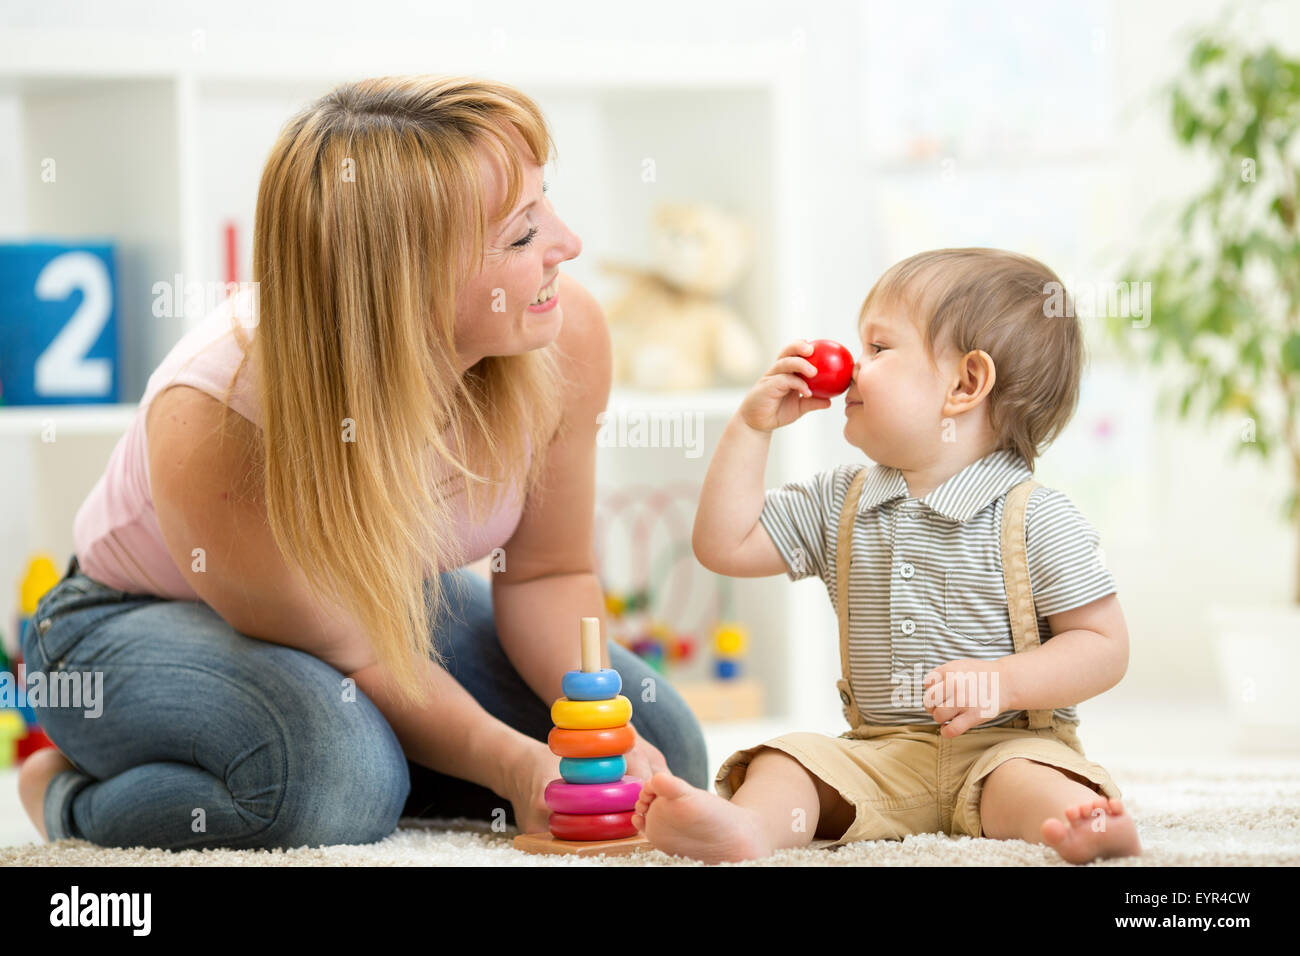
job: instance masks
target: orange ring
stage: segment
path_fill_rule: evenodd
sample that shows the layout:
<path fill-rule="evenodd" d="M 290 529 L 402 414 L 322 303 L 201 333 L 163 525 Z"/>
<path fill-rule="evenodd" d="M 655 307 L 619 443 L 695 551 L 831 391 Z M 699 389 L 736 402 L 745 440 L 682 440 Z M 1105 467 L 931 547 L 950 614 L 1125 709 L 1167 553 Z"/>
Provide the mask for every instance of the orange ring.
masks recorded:
<path fill-rule="evenodd" d="M 635 743 L 635 734 L 630 723 L 619 727 L 588 730 L 569 729 L 554 727 L 548 737 L 548 745 L 553 753 L 563 757 L 585 758 L 618 756 L 631 750 Z"/>

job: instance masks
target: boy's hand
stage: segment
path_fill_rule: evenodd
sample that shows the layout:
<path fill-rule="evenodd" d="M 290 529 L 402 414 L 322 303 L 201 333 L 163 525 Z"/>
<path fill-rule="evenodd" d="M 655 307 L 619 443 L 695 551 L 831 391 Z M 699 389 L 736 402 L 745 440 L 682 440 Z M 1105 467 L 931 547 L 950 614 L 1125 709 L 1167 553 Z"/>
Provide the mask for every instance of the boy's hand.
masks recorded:
<path fill-rule="evenodd" d="M 1001 662 L 996 660 L 960 659 L 943 664 L 927 674 L 923 682 L 923 705 L 940 726 L 941 735 L 948 738 L 956 737 L 973 727 L 991 720 L 1007 709 L 1010 698 L 1010 688 L 1006 681 Z"/>
<path fill-rule="evenodd" d="M 811 354 L 814 348 L 809 341 L 800 339 L 785 347 L 772 367 L 758 382 L 742 402 L 739 413 L 746 424 L 757 431 L 768 432 L 797 420 L 809 411 L 830 407 L 831 399 L 812 398 L 807 381 L 797 373 L 816 374 L 818 369 L 803 356 Z"/>

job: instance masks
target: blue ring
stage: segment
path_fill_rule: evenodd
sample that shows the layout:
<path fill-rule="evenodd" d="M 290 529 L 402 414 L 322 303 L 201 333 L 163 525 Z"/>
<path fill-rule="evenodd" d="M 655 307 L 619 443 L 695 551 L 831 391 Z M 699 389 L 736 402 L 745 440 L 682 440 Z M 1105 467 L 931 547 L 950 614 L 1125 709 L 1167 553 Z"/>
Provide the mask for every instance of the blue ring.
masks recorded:
<path fill-rule="evenodd" d="M 612 783 L 620 781 L 626 773 L 626 760 L 623 755 L 613 757 L 591 758 L 561 758 L 559 770 L 565 782 L 575 784 L 591 784 Z"/>
<path fill-rule="evenodd" d="M 606 668 L 592 672 L 586 672 L 578 670 L 566 672 L 562 679 L 562 694 L 570 700 L 581 701 L 606 700 L 618 696 L 622 688 L 621 677 L 617 670 Z"/>

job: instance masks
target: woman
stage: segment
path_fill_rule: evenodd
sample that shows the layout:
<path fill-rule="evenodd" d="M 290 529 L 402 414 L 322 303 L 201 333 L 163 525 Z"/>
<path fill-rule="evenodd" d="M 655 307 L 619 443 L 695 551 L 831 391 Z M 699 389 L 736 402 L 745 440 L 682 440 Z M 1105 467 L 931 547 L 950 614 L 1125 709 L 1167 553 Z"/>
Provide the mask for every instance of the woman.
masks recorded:
<path fill-rule="evenodd" d="M 579 617 L 604 615 L 592 547 L 596 418 L 608 400 L 611 352 L 603 316 L 589 293 L 558 270 L 582 248 L 543 195 L 542 169 L 553 149 L 545 121 L 531 99 L 500 83 L 421 77 L 370 80 L 339 87 L 291 120 L 274 146 L 259 186 L 254 241 L 255 296 L 236 295 L 181 340 L 152 376 L 134 423 L 76 518 L 76 552 L 64 580 L 43 598 L 22 641 L 30 674 L 103 681 L 102 708 L 45 706 L 38 716 L 59 749 L 38 752 L 21 768 L 20 793 L 34 824 L 47 840 L 73 836 L 108 846 L 267 847 L 373 842 L 392 832 L 400 815 L 487 817 L 545 831 L 544 785 L 558 775 L 558 760 L 544 744 L 562 674 L 577 666 Z M 666 767 L 703 788 L 707 770 L 701 730 L 681 698 L 617 644 L 607 650 L 635 709 L 628 773 L 644 778 Z M 491 585 L 463 565 L 491 554 Z"/>

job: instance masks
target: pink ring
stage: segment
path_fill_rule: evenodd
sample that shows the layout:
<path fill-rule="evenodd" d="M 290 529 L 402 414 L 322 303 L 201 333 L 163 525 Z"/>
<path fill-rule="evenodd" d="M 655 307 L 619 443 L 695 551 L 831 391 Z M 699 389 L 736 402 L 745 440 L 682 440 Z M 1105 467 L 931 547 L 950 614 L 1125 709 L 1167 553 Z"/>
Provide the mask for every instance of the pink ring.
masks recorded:
<path fill-rule="evenodd" d="M 602 784 L 573 784 L 560 779 L 554 779 L 545 787 L 544 800 L 549 809 L 557 813 L 580 814 L 613 813 L 634 809 L 644 782 L 639 778 L 626 775 L 618 782 Z"/>

